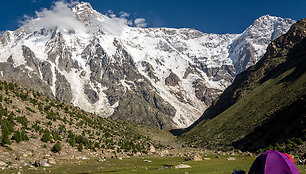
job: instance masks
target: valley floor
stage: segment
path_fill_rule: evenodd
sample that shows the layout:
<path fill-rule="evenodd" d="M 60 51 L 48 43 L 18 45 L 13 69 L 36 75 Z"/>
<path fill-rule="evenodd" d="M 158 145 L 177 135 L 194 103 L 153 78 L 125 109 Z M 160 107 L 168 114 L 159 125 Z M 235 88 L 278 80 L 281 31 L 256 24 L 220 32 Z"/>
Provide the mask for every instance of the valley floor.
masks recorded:
<path fill-rule="evenodd" d="M 67 160 L 59 161 L 58 165 L 53 166 L 49 167 L 27 168 L 23 168 L 18 170 L 9 170 L 11 169 L 1 170 L 0 168 L 0 173 L 16 173 L 19 171 L 24 174 L 47 173 L 126 173 L 124 174 L 133 173 L 156 173 L 160 174 L 167 173 L 186 173 L 190 174 L 199 173 L 203 174 L 208 173 L 222 174 L 226 173 L 231 174 L 235 170 L 243 170 L 247 172 L 252 164 L 256 157 L 236 155 L 232 156 L 227 155 L 205 154 L 202 156 L 207 159 L 210 158 L 210 160 L 196 161 L 184 161 L 184 157 L 171 157 L 149 156 L 137 157 L 123 158 L 122 160 L 118 159 L 111 158 L 104 161 L 100 161 L 95 159 L 85 160 Z M 191 168 L 177 169 L 174 167 L 181 164 L 191 165 Z M 306 174 L 306 165 L 302 166 L 297 166 L 301 174 Z M 228 157 L 232 157 L 237 160 L 227 160 Z"/>

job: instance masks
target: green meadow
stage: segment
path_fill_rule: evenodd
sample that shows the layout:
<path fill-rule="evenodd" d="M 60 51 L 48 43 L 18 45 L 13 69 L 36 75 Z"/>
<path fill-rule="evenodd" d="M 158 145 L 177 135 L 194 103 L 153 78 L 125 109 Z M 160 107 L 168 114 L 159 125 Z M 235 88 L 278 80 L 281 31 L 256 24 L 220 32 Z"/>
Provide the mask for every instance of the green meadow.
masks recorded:
<path fill-rule="evenodd" d="M 60 174 L 65 173 L 81 174 L 94 173 L 116 173 L 125 174 L 136 173 L 143 174 L 141 173 L 156 174 L 198 174 L 231 174 L 235 170 L 243 170 L 247 172 L 251 165 L 255 159 L 255 157 L 245 156 L 233 156 L 237 159 L 232 161 L 227 160 L 228 156 L 218 156 L 218 158 L 213 154 L 203 156 L 206 158 L 210 158 L 210 160 L 196 161 L 184 161 L 184 157 L 161 157 L 151 156 L 139 157 L 123 158 L 122 160 L 114 159 L 108 159 L 105 161 L 100 161 L 92 159 L 90 160 L 78 160 L 60 161 L 59 164 L 51 167 L 38 167 L 37 170 L 22 169 L 20 170 L 0 170 L 0 173 L 16 173 L 19 171 L 25 174 L 56 173 Z M 181 169 L 177 169 L 174 167 L 180 164 L 190 165 L 192 168 Z M 306 166 L 297 166 L 301 173 L 305 174 Z M 151 162 L 146 162 L 146 160 L 153 161 Z"/>

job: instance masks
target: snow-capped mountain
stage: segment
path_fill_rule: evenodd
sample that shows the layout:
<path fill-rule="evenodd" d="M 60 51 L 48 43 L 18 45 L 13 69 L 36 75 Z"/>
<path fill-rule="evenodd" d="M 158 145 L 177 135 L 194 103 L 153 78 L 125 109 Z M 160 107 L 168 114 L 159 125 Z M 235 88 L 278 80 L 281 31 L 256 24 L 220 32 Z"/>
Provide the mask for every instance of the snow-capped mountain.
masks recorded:
<path fill-rule="evenodd" d="M 241 34 L 207 34 L 193 29 L 151 28 L 139 28 L 126 25 L 130 22 L 123 18 L 103 15 L 93 9 L 89 3 L 82 2 L 70 7 L 62 2 L 57 2 L 51 10 L 45 10 L 37 13 L 37 17 L 28 21 L 17 30 L 3 32 L 0 41 L 0 79 L 17 82 L 40 91 L 47 95 L 55 97 L 60 100 L 71 103 L 87 111 L 97 113 L 102 116 L 135 121 L 160 128 L 186 127 L 195 121 L 212 102 L 233 80 L 237 73 L 256 63 L 263 55 L 268 43 L 285 33 L 295 21 L 267 15 L 259 18 Z"/>

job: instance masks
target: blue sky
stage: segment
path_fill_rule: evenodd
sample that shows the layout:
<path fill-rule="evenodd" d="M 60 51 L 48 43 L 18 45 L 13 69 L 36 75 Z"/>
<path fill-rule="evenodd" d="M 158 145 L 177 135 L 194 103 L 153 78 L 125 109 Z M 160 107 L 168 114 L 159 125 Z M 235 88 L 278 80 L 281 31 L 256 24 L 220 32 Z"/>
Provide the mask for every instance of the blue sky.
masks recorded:
<path fill-rule="evenodd" d="M 254 20 L 265 14 L 298 20 L 306 17 L 306 0 L 208 0 L 210 1 L 202 0 L 88 0 L 96 11 L 105 13 L 111 10 L 116 14 L 118 14 L 122 11 L 129 13 L 131 19 L 140 18 L 145 18 L 148 25 L 148 27 L 162 27 L 185 28 L 194 28 L 203 32 L 210 33 L 240 33 L 250 25 L 252 24 Z M 1 2 L 0 13 L 0 23 L 1 21 L 0 31 L 9 30 L 14 30 L 18 28 L 19 23 L 18 21 L 22 20 L 24 15 L 35 16 L 35 11 L 39 11 L 43 8 L 50 8 L 54 1 L 52 0 L 12 0 Z"/>

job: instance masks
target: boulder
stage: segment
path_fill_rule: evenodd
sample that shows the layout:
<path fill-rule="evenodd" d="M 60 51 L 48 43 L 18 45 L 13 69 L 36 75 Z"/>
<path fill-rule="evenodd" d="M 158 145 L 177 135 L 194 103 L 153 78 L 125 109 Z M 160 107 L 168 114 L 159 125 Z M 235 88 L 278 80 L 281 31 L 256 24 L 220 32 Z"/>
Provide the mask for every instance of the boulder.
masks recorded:
<path fill-rule="evenodd" d="M 0 167 L 6 167 L 7 165 L 5 162 L 1 161 L 0 162 Z"/>
<path fill-rule="evenodd" d="M 40 167 L 38 166 L 46 167 L 50 167 L 51 165 L 47 162 L 49 161 L 45 159 L 43 160 L 37 160 L 32 164 L 36 167 Z"/>
<path fill-rule="evenodd" d="M 168 150 L 164 150 L 159 153 L 161 155 L 159 156 L 164 156 L 169 154 L 169 151 Z"/>
<path fill-rule="evenodd" d="M 174 167 L 177 169 L 187 168 L 191 168 L 191 166 L 189 166 L 191 165 L 181 164 Z"/>
<path fill-rule="evenodd" d="M 154 146 L 152 144 L 150 147 L 149 153 L 156 153 L 156 150 Z"/>
<path fill-rule="evenodd" d="M 54 165 L 56 164 L 56 161 L 53 159 L 49 159 L 48 162 L 49 164 Z"/>
<path fill-rule="evenodd" d="M 185 157 L 185 161 L 202 161 L 203 159 L 201 155 L 197 153 L 193 153 L 190 155 L 186 158 Z"/>
<path fill-rule="evenodd" d="M 44 167 L 50 167 L 51 166 L 47 161 L 43 160 L 41 163 L 41 166 Z"/>
<path fill-rule="evenodd" d="M 234 157 L 228 157 L 227 160 L 236 160 L 236 158 Z"/>

